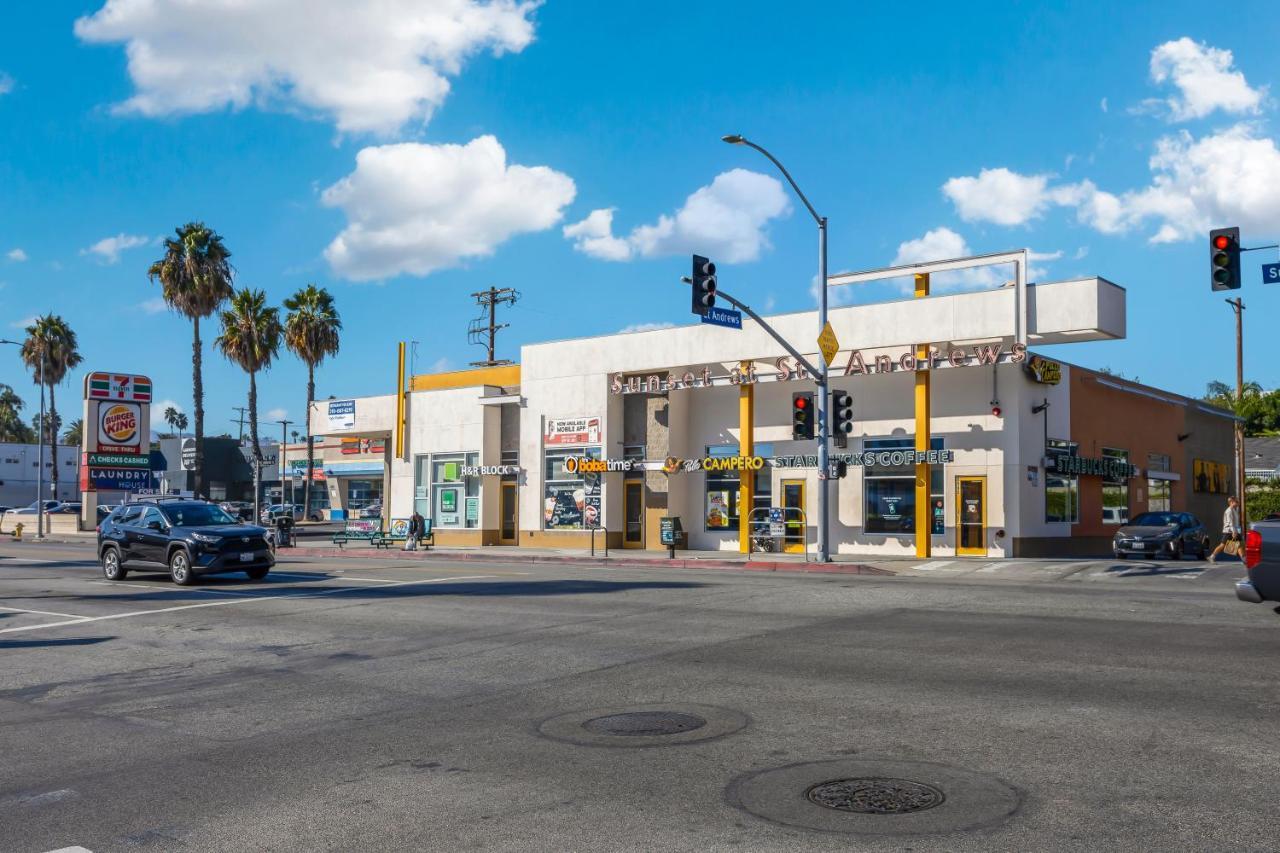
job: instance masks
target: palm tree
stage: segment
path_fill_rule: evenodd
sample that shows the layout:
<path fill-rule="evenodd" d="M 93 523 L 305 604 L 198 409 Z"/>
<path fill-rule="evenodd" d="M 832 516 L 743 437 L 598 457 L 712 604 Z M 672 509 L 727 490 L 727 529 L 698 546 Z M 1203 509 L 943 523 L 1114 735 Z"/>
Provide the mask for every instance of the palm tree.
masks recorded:
<path fill-rule="evenodd" d="M 173 425 L 178 429 L 179 438 L 182 438 L 184 432 L 189 426 L 189 421 L 188 416 L 184 413 L 178 412 Z"/>
<path fill-rule="evenodd" d="M 314 463 L 314 441 L 310 420 L 315 397 L 314 372 L 326 357 L 338 354 L 342 325 L 331 294 L 325 289 L 309 284 L 284 302 L 284 306 L 289 312 L 285 321 L 285 343 L 308 367 L 306 422 L 307 459 L 304 483 L 304 511 L 310 513 L 310 496 Z"/>
<path fill-rule="evenodd" d="M 21 412 L 25 405 L 24 401 L 18 396 L 11 386 L 0 382 L 0 441 L 20 443 L 31 443 L 34 439 L 34 434 L 22 419 Z"/>
<path fill-rule="evenodd" d="M 177 428 L 177 420 L 179 413 L 175 406 L 167 406 L 163 413 L 163 420 L 169 425 L 170 429 L 176 432 Z"/>
<path fill-rule="evenodd" d="M 21 357 L 38 381 L 42 381 L 49 389 L 49 416 L 39 428 L 51 433 L 51 493 L 56 496 L 58 479 L 57 444 L 57 432 L 61 422 L 56 410 L 55 387 L 65 379 L 69 370 L 79 365 L 83 360 L 79 353 L 76 334 L 60 316 L 49 313 L 26 328 L 27 337 L 21 345 Z"/>
<path fill-rule="evenodd" d="M 63 442 L 68 445 L 79 446 L 83 444 L 83 419 L 75 419 L 71 423 L 63 435 Z"/>
<path fill-rule="evenodd" d="M 273 360 L 278 354 L 283 330 L 280 321 L 278 308 L 267 306 L 264 291 L 245 288 L 234 293 L 229 308 L 221 313 L 222 333 L 213 344 L 226 358 L 239 366 L 249 374 L 249 423 L 254 462 L 254 519 L 259 518 L 260 478 L 263 457 L 258 437 L 256 373 L 269 368 Z"/>
<path fill-rule="evenodd" d="M 214 314 L 226 299 L 231 297 L 234 272 L 229 262 L 230 254 L 219 235 L 201 223 L 191 222 L 175 230 L 176 238 L 165 239 L 165 255 L 149 267 L 147 277 L 162 284 L 162 296 L 169 307 L 193 321 L 193 393 L 195 428 L 195 490 L 198 496 L 206 493 L 203 470 L 203 450 L 204 420 L 200 320 Z"/>

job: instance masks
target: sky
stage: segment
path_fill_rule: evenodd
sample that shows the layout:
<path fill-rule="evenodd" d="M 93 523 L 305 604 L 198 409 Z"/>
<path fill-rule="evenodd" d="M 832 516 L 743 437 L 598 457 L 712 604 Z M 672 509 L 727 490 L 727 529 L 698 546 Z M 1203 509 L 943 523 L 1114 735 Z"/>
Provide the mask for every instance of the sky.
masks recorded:
<path fill-rule="evenodd" d="M 146 373 L 159 403 L 191 412 L 191 323 L 167 310 L 144 273 L 176 226 L 198 219 L 224 236 L 240 287 L 262 288 L 274 305 L 312 281 L 331 290 L 344 323 L 341 352 L 317 372 L 319 398 L 393 392 L 397 340 L 411 341 L 414 372 L 462 368 L 485 355 L 465 334 L 479 310 L 470 294 L 492 286 L 517 288 L 521 300 L 502 311 L 497 356 L 518 359 L 520 344 L 688 322 L 688 254 L 715 259 L 722 287 L 765 313 L 813 308 L 817 230 L 806 211 L 763 156 L 719 137 L 740 132 L 775 153 L 830 224 L 830 272 L 1024 248 L 1033 251 L 1033 281 L 1100 275 L 1127 288 L 1128 338 L 1047 348 L 1047 354 L 1197 397 L 1211 380 L 1235 380 L 1233 311 L 1209 288 L 1207 229 L 1238 224 L 1245 246 L 1275 243 L 1280 222 L 1279 77 L 1273 45 L 1280 40 L 1280 9 L 1266 2 L 1236 4 L 1229 23 L 1202 2 L 909 4 L 646 3 L 622 4 L 454 0 L 99 0 L 9 4 L 0 38 L 0 337 L 20 338 L 30 318 L 53 310 L 76 330 L 87 370 Z M 1273 327 L 1280 285 L 1263 285 L 1259 264 L 1278 260 L 1274 248 L 1244 255 L 1246 379 L 1280 386 Z M 234 432 L 249 380 L 210 347 L 217 327 L 205 322 L 206 433 Z M 259 381 L 260 420 L 301 419 L 305 405 L 305 368 L 285 351 Z M 0 347 L 0 377 L 37 409 L 38 396 L 13 347 Z M 903 298 L 901 282 L 833 289 L 832 304 Z M 990 287 L 1011 273 L 997 270 L 934 281 L 936 290 Z M 79 372 L 58 399 L 78 398 Z"/>

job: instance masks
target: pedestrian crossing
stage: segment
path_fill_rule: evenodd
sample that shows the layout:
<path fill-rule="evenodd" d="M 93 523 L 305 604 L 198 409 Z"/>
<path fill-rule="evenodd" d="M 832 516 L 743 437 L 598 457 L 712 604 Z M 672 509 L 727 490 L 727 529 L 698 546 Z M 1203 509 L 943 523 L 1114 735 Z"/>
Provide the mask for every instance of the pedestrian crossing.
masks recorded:
<path fill-rule="evenodd" d="M 1151 561 L 1103 559 L 1076 560 L 1026 559 L 985 560 L 979 559 L 935 559 L 913 563 L 898 563 L 884 565 L 899 576 L 916 577 L 969 577 L 973 579 L 1005 579 L 1079 582 L 1084 583 L 1134 580 L 1134 579 L 1182 582 L 1194 581 L 1207 577 L 1229 577 L 1242 573 L 1242 566 L 1231 564 L 1211 565 L 1203 561 Z"/>

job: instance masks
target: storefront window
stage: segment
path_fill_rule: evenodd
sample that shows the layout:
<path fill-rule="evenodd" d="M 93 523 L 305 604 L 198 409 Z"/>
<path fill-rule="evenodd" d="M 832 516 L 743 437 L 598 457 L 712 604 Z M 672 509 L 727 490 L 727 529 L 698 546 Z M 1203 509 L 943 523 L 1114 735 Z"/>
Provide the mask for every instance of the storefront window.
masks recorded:
<path fill-rule="evenodd" d="M 915 466 L 911 464 L 899 465 L 873 465 L 864 466 L 864 498 L 865 502 L 864 531 L 892 535 L 909 535 L 914 533 L 915 515 Z M 931 533 L 945 533 L 944 466 L 932 465 L 930 472 Z M 915 445 L 913 438 L 865 439 L 864 448 L 867 452 L 891 450 L 913 450 Z M 930 449 L 939 450 L 944 448 L 943 438 L 932 438 Z"/>
<path fill-rule="evenodd" d="M 600 447 L 593 446 L 562 450 L 546 450 L 544 465 L 544 501 L 543 514 L 544 528 L 548 530 L 560 530 L 583 529 L 599 526 L 602 516 L 601 475 L 568 473 L 565 469 L 565 460 L 571 457 L 602 458 Z"/>
<path fill-rule="evenodd" d="M 709 532 L 735 532 L 739 530 L 741 512 L 740 501 L 740 476 L 738 472 L 705 472 L 704 529 Z M 754 475 L 753 508 L 768 508 L 771 504 L 771 486 L 770 469 L 766 467 Z M 738 447 L 721 445 L 706 447 L 706 455 L 718 458 L 738 456 Z M 767 457 L 772 456 L 772 444 L 755 444 L 753 455 Z"/>
<path fill-rule="evenodd" d="M 1129 517 L 1128 505 L 1129 501 L 1129 488 L 1127 479 L 1114 479 L 1104 478 L 1102 485 L 1102 523 L 1120 525 L 1128 523 Z M 1102 448 L 1103 458 L 1117 460 L 1128 465 L 1129 451 L 1109 448 Z"/>
<path fill-rule="evenodd" d="M 480 521 L 480 477 L 462 477 L 461 467 L 478 465 L 478 452 L 460 453 L 422 455 L 415 458 L 415 476 L 414 509 L 425 517 L 431 519 L 434 527 L 445 528 L 478 528 Z"/>
<path fill-rule="evenodd" d="M 1171 485 L 1168 480 L 1148 479 L 1148 511 L 1171 511 Z"/>
<path fill-rule="evenodd" d="M 1045 486 L 1045 522 L 1078 522 L 1079 498 L 1078 477 L 1059 474 L 1046 469 Z M 1045 452 L 1049 455 L 1065 454 L 1069 455 L 1075 452 L 1076 443 L 1055 439 L 1048 439 Z"/>
<path fill-rule="evenodd" d="M 383 480 L 369 480 L 349 479 L 347 483 L 347 496 L 346 503 L 348 510 L 361 510 L 373 504 L 381 502 L 383 491 Z"/>

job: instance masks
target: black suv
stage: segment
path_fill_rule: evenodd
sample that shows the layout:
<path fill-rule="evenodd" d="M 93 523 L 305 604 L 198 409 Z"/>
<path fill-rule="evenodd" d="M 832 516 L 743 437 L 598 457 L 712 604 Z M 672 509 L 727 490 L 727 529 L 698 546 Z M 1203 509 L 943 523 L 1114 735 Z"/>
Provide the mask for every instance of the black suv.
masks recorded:
<path fill-rule="evenodd" d="M 265 578 L 275 561 L 267 541 L 265 528 L 239 523 L 216 504 L 188 499 L 132 502 L 118 507 L 98 527 L 98 553 L 104 574 L 110 580 L 124 580 L 130 568 L 139 571 L 168 571 L 175 584 L 191 585 L 198 575 L 245 571 L 251 580 Z M 146 564 L 157 564 L 161 569 Z"/>

